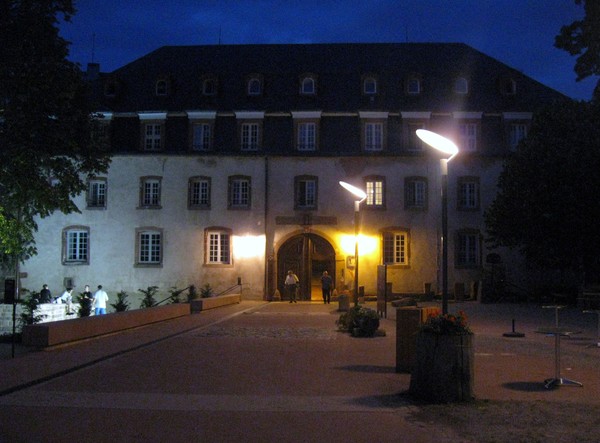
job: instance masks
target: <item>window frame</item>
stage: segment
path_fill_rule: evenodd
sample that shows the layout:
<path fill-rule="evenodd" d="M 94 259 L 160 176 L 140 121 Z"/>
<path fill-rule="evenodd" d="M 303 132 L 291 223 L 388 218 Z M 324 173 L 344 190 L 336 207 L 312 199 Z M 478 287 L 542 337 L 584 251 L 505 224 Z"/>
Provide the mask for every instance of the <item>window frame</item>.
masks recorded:
<path fill-rule="evenodd" d="M 141 125 L 142 131 L 141 150 L 147 152 L 156 152 L 164 150 L 164 144 L 165 122 L 161 120 L 144 120 Z M 151 133 L 147 132 L 151 126 L 153 128 Z M 158 134 L 156 133 L 156 129 L 159 129 Z"/>
<path fill-rule="evenodd" d="M 319 120 L 297 120 L 294 125 L 295 131 L 295 142 L 296 150 L 300 152 L 313 152 L 317 150 L 318 142 Z M 307 131 L 303 131 L 303 128 L 308 128 L 312 126 L 312 133 L 307 135 Z M 310 143 L 311 135 L 312 135 L 312 143 Z M 309 142 L 306 141 L 308 138 Z"/>
<path fill-rule="evenodd" d="M 481 206 L 480 200 L 481 196 L 480 185 L 480 178 L 475 176 L 461 176 L 457 178 L 457 210 L 464 211 L 478 211 Z"/>
<path fill-rule="evenodd" d="M 457 133 L 458 131 L 459 147 L 461 153 L 472 153 L 480 151 L 479 147 L 480 133 L 480 121 L 463 121 L 458 124 Z M 474 134 L 468 134 L 472 128 Z"/>
<path fill-rule="evenodd" d="M 381 244 L 382 258 L 382 263 L 389 267 L 406 268 L 410 268 L 410 230 L 405 228 L 397 227 L 382 230 L 381 236 L 382 246 Z M 392 242 L 391 251 L 388 243 Z M 402 242 L 399 246 L 398 241 Z M 402 259 L 397 260 L 398 256 Z"/>
<path fill-rule="evenodd" d="M 212 188 L 211 177 L 207 176 L 193 176 L 188 179 L 188 194 L 187 205 L 189 210 L 204 210 L 211 209 L 211 194 Z M 196 184 L 200 186 L 206 184 L 206 190 L 199 189 L 197 193 L 199 197 L 195 199 L 196 191 L 193 189 Z M 201 197 L 203 193 L 206 197 Z"/>
<path fill-rule="evenodd" d="M 241 152 L 255 152 L 261 150 L 262 140 L 262 120 L 244 120 L 239 122 L 239 144 Z M 252 134 L 252 128 L 256 129 L 256 134 Z"/>
<path fill-rule="evenodd" d="M 213 147 L 214 134 L 214 120 L 194 120 L 190 122 L 191 140 L 191 150 L 197 152 L 201 152 L 212 151 Z M 197 143 L 197 129 L 201 128 L 202 130 L 200 135 L 201 143 Z"/>
<path fill-rule="evenodd" d="M 410 176 L 405 178 L 404 183 L 404 208 L 407 210 L 413 210 L 424 211 L 428 209 L 429 188 L 427 176 Z M 421 183 L 423 187 L 422 192 L 422 198 L 417 202 L 417 185 Z"/>
<path fill-rule="evenodd" d="M 472 229 L 461 229 L 456 232 L 455 239 L 455 268 L 464 269 L 476 269 L 481 267 L 482 260 L 481 255 L 482 253 L 481 234 L 478 230 Z"/>
<path fill-rule="evenodd" d="M 247 79 L 246 86 L 246 92 L 247 96 L 252 97 L 263 96 L 263 81 L 261 76 L 257 75 L 252 75 Z M 258 90 L 253 89 L 253 85 L 258 84 Z"/>
<path fill-rule="evenodd" d="M 375 210 L 386 210 L 386 181 L 384 176 L 372 175 L 364 178 L 364 187 L 367 197 L 364 202 L 365 208 Z M 378 203 L 377 199 L 378 195 L 380 199 Z"/>
<path fill-rule="evenodd" d="M 411 76 L 406 79 L 405 86 L 405 91 L 407 95 L 414 95 L 412 96 L 420 95 L 422 92 L 422 80 L 420 77 L 416 76 Z M 417 87 L 416 90 L 415 90 L 410 86 L 415 82 Z"/>
<path fill-rule="evenodd" d="M 250 176 L 238 175 L 228 176 L 228 210 L 247 210 L 251 209 L 252 197 L 252 185 Z M 236 190 L 236 187 L 245 185 L 246 185 L 246 190 L 242 189 Z M 245 192 L 247 195 L 245 199 L 242 197 Z M 241 192 L 240 196 L 234 195 Z"/>
<path fill-rule="evenodd" d="M 160 78 L 156 81 L 155 86 L 155 95 L 159 97 L 169 96 L 169 83 L 168 79 L 162 78 Z"/>
<path fill-rule="evenodd" d="M 362 86 L 362 94 L 368 96 L 373 96 L 378 94 L 379 93 L 378 80 L 376 76 L 370 75 L 368 75 L 363 77 Z M 373 87 L 371 91 L 367 89 L 368 84 L 372 84 Z"/>
<path fill-rule="evenodd" d="M 135 233 L 135 267 L 163 267 L 164 249 L 164 229 L 152 226 L 136 228 Z M 143 261 L 142 256 L 144 252 L 144 241 L 143 237 L 146 235 L 151 236 L 148 240 L 148 252 L 147 250 L 148 259 Z M 157 255 L 155 240 L 156 236 L 158 236 L 158 253 Z M 158 255 L 158 259 L 150 259 L 154 257 Z"/>
<path fill-rule="evenodd" d="M 300 95 L 309 96 L 315 96 L 317 93 L 317 81 L 316 76 L 310 74 L 306 74 L 301 76 L 299 82 L 299 91 Z"/>
<path fill-rule="evenodd" d="M 214 226 L 205 228 L 204 233 L 204 260 L 203 265 L 213 267 L 229 267 L 233 266 L 233 241 L 232 230 L 228 228 Z M 214 248 L 213 240 L 217 241 L 217 249 L 215 253 L 213 253 Z M 223 246 L 222 242 L 225 235 L 227 239 L 227 245 Z M 226 250 L 226 256 L 222 255 Z M 213 261 L 213 257 L 219 258 Z"/>
<path fill-rule="evenodd" d="M 212 75 L 208 75 L 203 77 L 201 81 L 201 92 L 203 96 L 210 97 L 215 97 L 218 93 L 218 81 L 216 77 Z"/>
<path fill-rule="evenodd" d="M 361 127 L 362 136 L 361 137 L 363 152 L 382 152 L 386 150 L 387 140 L 387 120 L 383 119 L 363 119 Z M 380 143 L 378 144 L 373 141 L 374 136 L 376 139 L 378 135 L 380 138 Z M 379 129 L 379 131 L 372 131 L 375 129 Z"/>
<path fill-rule="evenodd" d="M 86 209 L 106 209 L 107 205 L 107 177 L 94 177 L 87 180 L 87 184 L 86 199 Z M 96 184 L 99 188 L 101 184 L 104 190 L 101 192 L 96 192 L 94 189 Z"/>
<path fill-rule="evenodd" d="M 509 125 L 508 138 L 509 144 L 509 148 L 511 152 L 516 152 L 518 146 L 521 141 L 527 137 L 529 130 L 529 124 L 525 122 L 511 122 Z M 517 135 L 518 132 L 522 132 L 523 134 Z M 516 131 L 519 127 L 522 131 Z"/>
<path fill-rule="evenodd" d="M 63 228 L 62 233 L 62 253 L 61 251 L 63 265 L 90 265 L 90 229 L 88 226 L 78 225 L 73 225 Z M 70 236 L 71 233 L 84 234 L 85 240 L 85 244 L 83 247 L 79 244 L 81 241 L 78 234 L 75 247 L 77 251 L 75 258 L 70 255 L 72 250 L 72 239 Z M 82 247 L 84 251 L 82 255 L 80 251 Z"/>
<path fill-rule="evenodd" d="M 453 86 L 454 93 L 458 94 L 463 95 L 469 94 L 469 82 L 467 78 L 463 76 L 460 76 L 455 78 Z"/>
<path fill-rule="evenodd" d="M 313 175 L 302 175 L 294 177 L 294 210 L 318 210 L 318 177 Z M 312 191 L 308 188 L 310 183 L 312 186 Z M 313 198 L 310 202 L 308 197 Z M 312 197 L 308 194 L 312 192 Z"/>
<path fill-rule="evenodd" d="M 138 209 L 161 209 L 162 207 L 161 203 L 162 195 L 162 176 L 144 176 L 140 177 L 140 181 L 139 202 Z M 149 190 L 152 194 L 156 194 L 156 198 L 151 198 L 149 203 L 147 203 L 148 192 Z M 148 190 L 146 184 L 157 183 L 156 189 L 152 189 Z"/>

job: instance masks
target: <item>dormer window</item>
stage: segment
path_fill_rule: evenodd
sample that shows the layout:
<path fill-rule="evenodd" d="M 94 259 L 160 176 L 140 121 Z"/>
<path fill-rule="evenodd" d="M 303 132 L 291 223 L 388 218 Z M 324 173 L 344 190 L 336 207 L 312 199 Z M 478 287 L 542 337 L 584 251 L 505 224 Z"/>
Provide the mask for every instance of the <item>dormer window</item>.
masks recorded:
<path fill-rule="evenodd" d="M 247 95 L 252 96 L 258 96 L 262 94 L 262 83 L 259 77 L 253 77 L 248 80 L 247 87 Z"/>
<path fill-rule="evenodd" d="M 407 79 L 406 84 L 406 93 L 410 95 L 416 95 L 420 94 L 422 89 L 421 80 L 417 77 L 411 77 Z"/>
<path fill-rule="evenodd" d="M 463 77 L 460 77 L 455 80 L 454 85 L 454 92 L 458 94 L 466 94 L 469 92 L 468 87 L 468 83 L 467 79 Z"/>
<path fill-rule="evenodd" d="M 167 96 L 168 94 L 168 81 L 165 79 L 161 79 L 156 82 L 155 89 L 155 94 L 158 96 Z"/>
<path fill-rule="evenodd" d="M 304 95 L 315 95 L 316 93 L 316 81 L 314 77 L 310 76 L 306 76 L 301 79 L 300 86 L 300 93 Z"/>
<path fill-rule="evenodd" d="M 217 94 L 217 81 L 215 78 L 211 77 L 209 78 L 205 78 L 202 83 L 202 94 L 206 96 L 213 96 Z"/>
<path fill-rule="evenodd" d="M 104 95 L 107 97 L 115 97 L 118 95 L 119 89 L 119 85 L 118 81 L 114 79 L 109 79 L 104 85 Z"/>
<path fill-rule="evenodd" d="M 499 83 L 500 93 L 504 95 L 515 95 L 516 93 L 516 83 L 514 79 L 510 78 L 502 78 Z"/>
<path fill-rule="evenodd" d="M 363 94 L 368 95 L 373 95 L 377 94 L 377 82 L 376 78 L 370 76 L 363 79 Z"/>

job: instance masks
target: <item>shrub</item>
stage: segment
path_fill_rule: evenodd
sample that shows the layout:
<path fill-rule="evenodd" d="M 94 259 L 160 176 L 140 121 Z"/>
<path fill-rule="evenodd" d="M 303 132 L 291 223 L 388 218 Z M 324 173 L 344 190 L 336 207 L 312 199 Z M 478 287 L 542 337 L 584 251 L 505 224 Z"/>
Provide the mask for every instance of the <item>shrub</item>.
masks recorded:
<path fill-rule="evenodd" d="M 213 295 L 213 290 L 211 286 L 207 282 L 200 290 L 200 295 L 202 298 L 206 298 L 214 296 Z"/>
<path fill-rule="evenodd" d="M 137 290 L 143 294 L 144 294 L 144 298 L 143 298 L 141 303 L 140 308 L 147 308 L 151 307 L 155 305 L 156 301 L 154 297 L 158 290 L 158 286 L 151 286 L 146 289 L 147 290 L 141 289 Z"/>
<path fill-rule="evenodd" d="M 23 306 L 23 310 L 21 314 L 19 319 L 21 326 L 27 325 L 36 324 L 42 321 L 47 315 L 36 314 L 39 304 L 39 293 L 35 291 L 31 291 L 26 299 L 20 302 Z M 28 293 L 29 291 L 23 288 L 22 292 Z"/>
<path fill-rule="evenodd" d="M 456 314 L 432 314 L 427 318 L 426 322 L 422 325 L 421 330 L 427 332 L 444 335 L 460 335 L 473 334 L 468 324 L 467 317 L 464 311 L 460 311 Z"/>
<path fill-rule="evenodd" d="M 117 293 L 117 302 L 109 305 L 116 311 L 114 312 L 123 312 L 128 310 L 129 308 L 129 304 L 126 300 L 128 296 L 128 295 L 125 291 L 121 291 Z"/>
<path fill-rule="evenodd" d="M 176 287 L 172 287 L 168 290 L 170 294 L 169 303 L 172 304 L 180 303 L 180 296 L 184 291 L 188 290 L 188 288 L 178 289 Z"/>

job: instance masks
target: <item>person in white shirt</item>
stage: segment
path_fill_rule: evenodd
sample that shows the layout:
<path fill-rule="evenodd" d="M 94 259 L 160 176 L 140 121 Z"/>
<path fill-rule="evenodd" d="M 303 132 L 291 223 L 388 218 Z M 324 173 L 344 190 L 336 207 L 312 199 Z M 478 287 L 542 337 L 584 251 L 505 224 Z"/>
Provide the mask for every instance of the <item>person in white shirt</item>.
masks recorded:
<path fill-rule="evenodd" d="M 106 314 L 106 309 L 108 298 L 109 300 L 107 293 L 102 289 L 102 285 L 98 285 L 98 290 L 94 294 L 93 299 L 94 315 L 102 315 Z"/>
<path fill-rule="evenodd" d="M 284 283 L 290 299 L 290 303 L 297 303 L 297 289 L 299 282 L 298 277 L 294 274 L 292 270 L 289 270 Z"/>

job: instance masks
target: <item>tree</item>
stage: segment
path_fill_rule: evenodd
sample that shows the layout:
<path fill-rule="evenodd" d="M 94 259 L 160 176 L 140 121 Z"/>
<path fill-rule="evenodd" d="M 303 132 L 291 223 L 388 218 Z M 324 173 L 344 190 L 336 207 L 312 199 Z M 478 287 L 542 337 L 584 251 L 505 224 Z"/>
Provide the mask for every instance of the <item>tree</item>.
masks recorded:
<path fill-rule="evenodd" d="M 109 164 L 109 157 L 92 135 L 95 124 L 88 87 L 78 66 L 67 60 L 69 43 L 59 36 L 59 17 L 68 22 L 75 12 L 72 0 L 1 0 L 0 5 L 0 255 L 8 255 L 18 262 L 35 253 L 34 233 L 37 228 L 36 217 L 45 217 L 57 210 L 67 213 L 79 211 L 72 199 L 85 190 L 87 177 L 105 172 Z"/>
<path fill-rule="evenodd" d="M 597 0 L 575 0 L 575 4 L 584 4 L 585 15 L 584 19 L 575 21 L 569 25 L 562 27 L 559 34 L 555 39 L 555 47 L 566 50 L 570 55 L 578 55 L 574 69 L 577 75 L 577 82 L 592 75 L 600 75 L 600 2 Z M 594 91 L 594 98 L 600 101 L 600 80 L 599 80 Z"/>
<path fill-rule="evenodd" d="M 569 101 L 553 105 L 535 115 L 528 136 L 520 143 L 516 152 L 507 160 L 498 182 L 499 191 L 495 200 L 485 213 L 486 227 L 492 247 L 503 246 L 519 249 L 530 262 L 546 268 L 581 271 L 595 268 L 600 247 L 600 207 L 598 200 L 600 191 L 600 105 L 591 103 Z"/>

